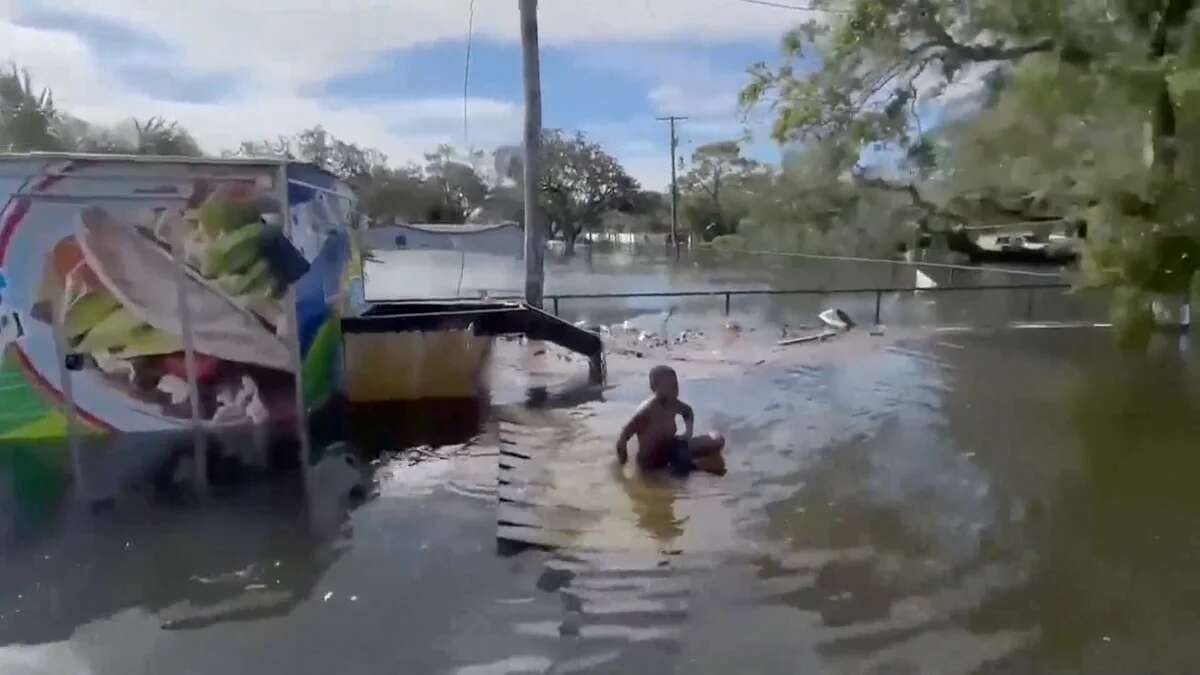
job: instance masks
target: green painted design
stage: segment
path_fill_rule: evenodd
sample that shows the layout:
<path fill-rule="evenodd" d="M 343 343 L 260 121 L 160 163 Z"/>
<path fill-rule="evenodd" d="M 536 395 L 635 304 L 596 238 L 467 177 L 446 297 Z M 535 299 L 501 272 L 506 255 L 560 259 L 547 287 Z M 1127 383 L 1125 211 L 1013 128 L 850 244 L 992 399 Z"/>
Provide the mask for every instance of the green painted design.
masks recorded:
<path fill-rule="evenodd" d="M 341 338 L 340 331 L 340 320 L 334 315 L 320 327 L 310 346 L 303 365 L 303 389 L 305 405 L 310 409 L 320 406 L 332 396 L 337 374 Z"/>
<path fill-rule="evenodd" d="M 15 520 L 27 527 L 37 527 L 39 523 L 48 519 L 66 494 L 69 481 L 69 461 L 65 444 L 57 441 L 49 443 L 29 442 L 7 442 L 0 445 L 0 482 L 7 482 L 11 487 L 16 506 Z"/>
<path fill-rule="evenodd" d="M 5 441 L 19 439 L 27 439 L 36 440 L 60 438 L 65 437 L 67 433 L 67 424 L 65 416 L 56 410 L 49 410 L 35 421 L 0 434 L 0 441 Z"/>
<path fill-rule="evenodd" d="M 52 415 L 62 418 L 55 410 L 47 405 L 35 389 L 30 385 L 10 354 L 3 354 L 3 361 L 0 365 L 0 438 L 19 438 L 13 432 L 35 424 L 39 424 Z M 65 435 L 65 422 L 61 431 L 56 435 Z"/>

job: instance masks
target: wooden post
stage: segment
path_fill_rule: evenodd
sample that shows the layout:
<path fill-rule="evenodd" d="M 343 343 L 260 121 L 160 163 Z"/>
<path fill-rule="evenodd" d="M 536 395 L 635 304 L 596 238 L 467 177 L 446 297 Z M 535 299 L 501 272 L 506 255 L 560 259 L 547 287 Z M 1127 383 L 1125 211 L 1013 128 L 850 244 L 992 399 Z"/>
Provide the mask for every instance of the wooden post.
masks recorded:
<path fill-rule="evenodd" d="M 524 159 L 525 255 L 526 270 L 525 289 L 525 299 L 528 304 L 540 309 L 543 305 L 545 243 L 538 203 L 539 163 L 542 108 L 541 101 L 537 14 L 537 0 L 519 0 L 523 57 L 524 94 L 525 98 Z"/>

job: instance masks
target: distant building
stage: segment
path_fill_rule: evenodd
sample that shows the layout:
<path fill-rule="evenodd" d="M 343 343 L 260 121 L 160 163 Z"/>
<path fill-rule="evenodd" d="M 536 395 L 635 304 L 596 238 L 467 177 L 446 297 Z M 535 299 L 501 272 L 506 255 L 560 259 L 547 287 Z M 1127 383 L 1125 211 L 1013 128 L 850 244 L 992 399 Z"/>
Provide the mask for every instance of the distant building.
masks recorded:
<path fill-rule="evenodd" d="M 366 248 L 377 251 L 452 251 L 473 254 L 483 254 L 507 257 L 523 258 L 524 246 L 524 229 L 515 223 L 472 225 L 406 224 L 372 227 L 366 231 L 364 244 Z"/>
<path fill-rule="evenodd" d="M 520 294 L 523 281 L 524 229 L 515 222 L 483 225 L 402 224 L 370 227 L 363 233 L 363 246 L 374 259 L 367 272 L 365 297 L 372 300 L 385 300 L 476 296 L 485 292 L 495 295 Z"/>

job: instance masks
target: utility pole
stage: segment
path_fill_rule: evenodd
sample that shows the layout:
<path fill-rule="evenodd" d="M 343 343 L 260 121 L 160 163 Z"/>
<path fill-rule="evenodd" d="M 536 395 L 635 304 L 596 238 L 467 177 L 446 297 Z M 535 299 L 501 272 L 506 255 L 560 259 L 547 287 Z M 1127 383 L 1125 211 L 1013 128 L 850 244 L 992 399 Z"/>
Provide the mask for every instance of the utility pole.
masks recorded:
<path fill-rule="evenodd" d="M 671 207 L 672 221 L 671 238 L 675 247 L 676 259 L 680 257 L 680 244 L 678 230 L 678 200 L 677 173 L 677 155 L 678 137 L 676 131 L 676 122 L 689 119 L 687 117 L 677 116 L 667 116 L 656 118 L 660 121 L 669 121 L 670 130 L 671 174 Z"/>
<path fill-rule="evenodd" d="M 523 192 L 524 202 L 526 278 L 525 283 L 525 300 L 529 305 L 539 308 L 543 306 L 544 290 L 544 264 L 545 242 L 538 202 L 540 139 L 542 119 L 537 13 L 537 0 L 519 0 L 521 27 L 525 108 L 524 143 L 524 179 Z"/>

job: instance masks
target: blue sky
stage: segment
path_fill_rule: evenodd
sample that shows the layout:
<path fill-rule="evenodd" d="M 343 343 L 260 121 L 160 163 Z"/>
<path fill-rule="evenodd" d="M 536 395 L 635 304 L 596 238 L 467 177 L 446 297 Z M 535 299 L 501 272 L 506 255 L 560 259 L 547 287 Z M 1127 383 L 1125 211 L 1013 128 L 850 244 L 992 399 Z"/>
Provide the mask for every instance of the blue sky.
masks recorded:
<path fill-rule="evenodd" d="M 210 153 L 233 147 L 242 139 L 281 136 L 320 123 L 340 137 L 381 148 L 396 163 L 415 161 L 441 143 L 487 149 L 519 141 L 522 111 L 519 29 L 515 0 L 475 0 L 475 25 L 466 137 L 463 128 L 463 80 L 469 0 L 356 0 L 333 9 L 318 0 L 267 0 L 237 4 L 224 0 L 0 0 L 0 60 L 13 60 L 30 69 L 37 83 L 52 88 L 61 106 L 86 120 L 110 126 L 134 116 L 162 115 L 185 124 Z M 706 142 L 738 137 L 749 127 L 755 136 L 747 151 L 761 160 L 778 160 L 779 150 L 765 133 L 765 112 L 745 124 L 736 109 L 736 93 L 745 81 L 745 69 L 755 61 L 777 61 L 781 33 L 809 14 L 730 0 L 542 0 L 540 9 L 545 126 L 584 131 L 615 154 L 648 188 L 661 189 L 669 177 L 668 134 L 656 116 L 674 114 L 692 117 L 680 128 L 683 154 Z"/>

